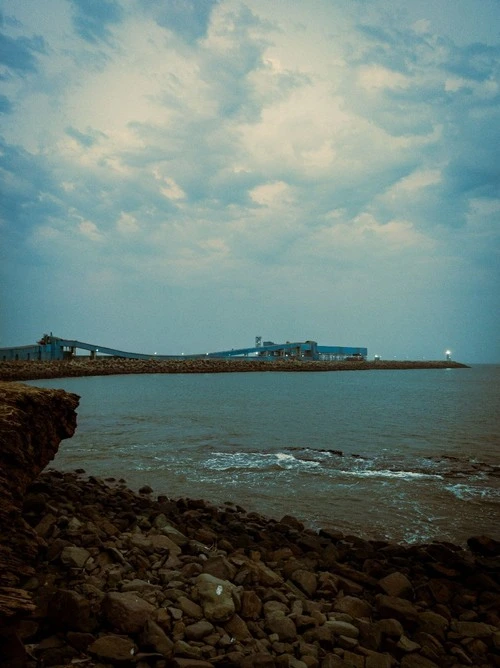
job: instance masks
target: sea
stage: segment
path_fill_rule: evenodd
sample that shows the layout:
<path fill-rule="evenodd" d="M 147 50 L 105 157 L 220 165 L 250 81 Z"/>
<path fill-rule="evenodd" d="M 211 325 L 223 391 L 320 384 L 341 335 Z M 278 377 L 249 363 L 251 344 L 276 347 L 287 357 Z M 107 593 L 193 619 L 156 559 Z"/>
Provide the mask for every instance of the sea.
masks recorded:
<path fill-rule="evenodd" d="M 124 480 L 135 491 L 148 484 L 156 496 L 203 499 L 217 505 L 233 502 L 246 510 L 277 519 L 291 514 L 313 530 L 326 529 L 366 538 L 411 543 L 442 541 L 464 544 L 471 535 L 486 534 L 500 540 L 500 365 L 479 365 L 464 369 L 391 370 L 324 372 L 259 372 L 237 373 L 121 375 L 29 381 L 33 385 L 63 389 L 80 395 L 77 430 L 73 438 L 63 441 L 50 467 L 65 471 L 84 469 L 87 475 Z"/>

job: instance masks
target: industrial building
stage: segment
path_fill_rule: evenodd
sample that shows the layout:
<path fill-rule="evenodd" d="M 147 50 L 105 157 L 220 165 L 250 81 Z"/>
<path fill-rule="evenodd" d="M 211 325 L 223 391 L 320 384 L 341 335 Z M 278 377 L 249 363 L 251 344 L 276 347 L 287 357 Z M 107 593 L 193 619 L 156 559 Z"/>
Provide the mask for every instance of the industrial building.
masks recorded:
<path fill-rule="evenodd" d="M 44 335 L 37 344 L 17 347 L 0 348 L 0 361 L 59 360 L 70 359 L 76 355 L 78 350 L 88 351 L 91 358 L 97 355 L 109 355 L 117 358 L 140 359 L 190 359 L 213 358 L 242 358 L 270 360 L 283 359 L 328 360 L 357 359 L 367 359 L 367 348 L 359 347 L 323 346 L 314 341 L 277 343 L 270 341 L 262 341 L 262 337 L 256 337 L 254 347 L 234 349 L 203 354 L 177 355 L 163 355 L 128 352 L 74 340 L 64 339 L 51 335 Z"/>

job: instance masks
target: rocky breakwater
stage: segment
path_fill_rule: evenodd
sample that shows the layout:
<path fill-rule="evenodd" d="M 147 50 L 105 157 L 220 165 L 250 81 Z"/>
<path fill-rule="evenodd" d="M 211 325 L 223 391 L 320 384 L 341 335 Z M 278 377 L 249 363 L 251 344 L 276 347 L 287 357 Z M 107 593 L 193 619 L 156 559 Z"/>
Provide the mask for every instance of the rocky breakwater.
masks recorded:
<path fill-rule="evenodd" d="M 279 358 L 274 361 L 265 361 L 253 358 L 231 358 L 223 359 L 211 358 L 163 360 L 157 359 L 121 359 L 103 356 L 92 359 L 83 356 L 61 361 L 26 361 L 0 362 L 0 380 L 21 380 L 89 376 L 166 373 L 172 374 L 189 373 L 274 372 L 309 372 L 387 370 L 409 370 L 424 369 L 469 368 L 462 363 L 451 361 L 398 361 L 394 360 L 358 361 L 314 361 L 302 359 Z"/>
<path fill-rule="evenodd" d="M 46 544 L 22 517 L 24 491 L 54 457 L 62 439 L 72 436 L 76 426 L 76 408 L 78 404 L 78 396 L 58 390 L 43 390 L 13 383 L 0 383 L 0 655 L 7 655 L 6 643 L 14 642 L 13 631 L 18 617 L 33 608 L 29 595 L 19 587 L 21 581 L 34 573 L 34 565 L 39 549 Z"/>

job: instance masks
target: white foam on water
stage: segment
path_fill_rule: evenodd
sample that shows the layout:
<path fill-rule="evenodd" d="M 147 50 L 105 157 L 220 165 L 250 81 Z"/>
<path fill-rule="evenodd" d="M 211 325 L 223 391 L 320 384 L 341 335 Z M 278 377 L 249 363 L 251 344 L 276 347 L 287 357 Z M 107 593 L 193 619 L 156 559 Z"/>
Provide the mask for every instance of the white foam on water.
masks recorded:
<path fill-rule="evenodd" d="M 296 458 L 292 455 L 279 452 L 275 455 L 279 462 L 280 461 L 296 461 Z"/>
<path fill-rule="evenodd" d="M 216 452 L 213 456 L 205 461 L 205 466 L 210 469 L 219 471 L 239 469 L 246 470 L 265 470 L 271 467 L 278 467 L 284 469 L 291 469 L 314 468 L 319 466 L 319 462 L 313 461 L 306 461 L 298 459 L 293 456 L 282 452 L 274 453 L 269 453 L 251 452 L 247 453 L 241 452 L 230 453 Z"/>
<path fill-rule="evenodd" d="M 292 455 L 286 454 L 281 452 L 276 454 L 276 457 L 278 461 L 278 465 L 284 468 L 315 468 L 319 466 L 320 462 L 312 460 L 305 460 L 297 458 Z"/>
<path fill-rule="evenodd" d="M 488 488 L 479 488 L 469 484 L 459 483 L 451 485 L 445 485 L 444 489 L 452 494 L 461 501 L 496 501 L 500 499 L 500 490 Z"/>
<path fill-rule="evenodd" d="M 357 469 L 359 470 L 342 470 L 336 472 L 340 475 L 359 477 L 374 478 L 378 477 L 383 478 L 412 479 L 442 479 L 442 476 L 437 474 L 430 474 L 408 471 L 375 470 L 371 469 L 369 470 L 365 469 L 363 470 Z"/>

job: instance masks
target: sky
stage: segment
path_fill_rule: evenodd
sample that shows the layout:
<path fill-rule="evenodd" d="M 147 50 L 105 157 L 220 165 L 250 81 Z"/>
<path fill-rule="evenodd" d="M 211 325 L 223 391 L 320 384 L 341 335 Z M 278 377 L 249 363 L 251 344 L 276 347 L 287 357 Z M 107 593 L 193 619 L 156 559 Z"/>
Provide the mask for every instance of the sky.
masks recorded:
<path fill-rule="evenodd" d="M 45 333 L 129 351 L 164 354 L 199 353 L 253 346 L 256 335 L 273 342 L 315 340 L 321 345 L 362 346 L 385 359 L 444 359 L 447 348 L 455 359 L 468 363 L 500 363 L 500 156 L 500 0 L 221 0 L 1 0 L 0 155 L 0 347 L 32 344 Z"/>

